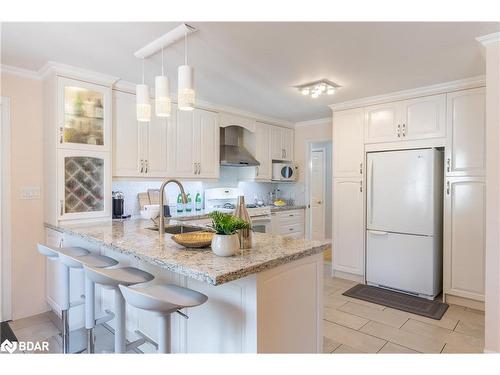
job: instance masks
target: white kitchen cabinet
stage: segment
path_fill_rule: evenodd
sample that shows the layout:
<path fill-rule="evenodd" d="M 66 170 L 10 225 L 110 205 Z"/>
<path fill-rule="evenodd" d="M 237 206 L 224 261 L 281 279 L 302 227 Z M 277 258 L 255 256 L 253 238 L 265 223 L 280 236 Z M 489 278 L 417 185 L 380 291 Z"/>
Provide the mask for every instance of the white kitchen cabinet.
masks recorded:
<path fill-rule="evenodd" d="M 476 88 L 475 89 L 463 90 L 447 94 L 447 122 L 448 140 L 446 148 L 446 176 L 483 176 L 485 173 L 485 88 Z"/>
<path fill-rule="evenodd" d="M 192 111 L 176 110 L 176 120 L 168 123 L 167 137 L 168 141 L 167 150 L 167 163 L 168 175 L 177 178 L 198 178 L 217 179 L 219 175 L 219 126 L 217 113 L 199 109 Z"/>
<path fill-rule="evenodd" d="M 412 99 L 371 106 L 365 108 L 365 144 L 377 143 L 438 138 L 446 137 L 446 94 L 440 94 L 438 95 L 425 96 Z"/>
<path fill-rule="evenodd" d="M 363 132 L 364 114 L 363 109 L 356 109 L 334 112 L 333 129 L 334 158 L 333 156 L 334 168 L 333 173 L 334 177 L 358 177 L 362 176 L 363 172 L 364 146 L 363 141 Z"/>
<path fill-rule="evenodd" d="M 364 218 L 362 183 L 363 181 L 359 178 L 334 178 L 333 185 L 333 252 L 332 256 L 333 264 L 333 270 L 358 275 L 364 275 Z"/>
<path fill-rule="evenodd" d="M 260 165 L 255 168 L 255 180 L 264 181 L 270 181 L 272 177 L 272 163 L 270 142 L 271 128 L 269 125 L 262 123 L 256 122 L 256 130 L 254 134 L 255 140 L 255 158 L 259 161 Z"/>
<path fill-rule="evenodd" d="M 298 209 L 294 210 L 281 211 L 273 212 L 271 216 L 271 225 L 273 234 L 279 235 L 291 238 L 304 238 L 305 234 L 305 209 Z"/>
<path fill-rule="evenodd" d="M 294 143 L 294 133 L 293 129 L 286 128 L 275 126 L 271 126 L 271 152 L 272 160 L 287 161 L 293 161 Z"/>
<path fill-rule="evenodd" d="M 485 283 L 485 184 L 484 177 L 450 177 L 446 178 L 445 195 L 444 232 L 444 292 L 455 296 L 477 300 L 484 301 Z"/>

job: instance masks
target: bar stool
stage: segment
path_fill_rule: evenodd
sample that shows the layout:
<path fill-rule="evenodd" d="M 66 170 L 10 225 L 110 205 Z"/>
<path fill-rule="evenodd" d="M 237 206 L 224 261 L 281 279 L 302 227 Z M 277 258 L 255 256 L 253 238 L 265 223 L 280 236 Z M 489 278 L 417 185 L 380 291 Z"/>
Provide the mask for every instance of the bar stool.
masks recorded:
<path fill-rule="evenodd" d="M 62 282 L 60 286 L 62 289 L 61 313 L 62 327 L 62 343 L 63 353 L 69 353 L 69 335 L 68 312 L 71 307 L 79 306 L 84 303 L 84 297 L 80 301 L 70 302 L 70 274 L 69 267 L 61 262 L 62 266 Z M 89 250 L 79 247 L 69 247 L 53 248 L 38 243 L 37 246 L 38 250 L 41 254 L 51 258 L 60 258 L 62 252 L 73 257 L 77 257 L 90 254 Z"/>
<path fill-rule="evenodd" d="M 157 284 L 155 285 L 138 285 L 131 287 L 124 285 L 120 285 L 119 287 L 127 303 L 137 308 L 154 312 L 159 316 L 158 353 L 171 353 L 171 313 L 176 312 L 188 319 L 188 316 L 178 310 L 188 307 L 194 307 L 202 304 L 209 300 L 207 296 L 196 291 L 171 284 Z"/>
<path fill-rule="evenodd" d="M 93 281 L 87 277 L 85 277 L 85 327 L 87 331 L 87 353 L 95 353 L 95 347 L 94 328 L 97 324 L 101 324 L 110 320 L 114 317 L 114 314 L 107 312 L 107 315 L 96 321 L 95 316 L 95 285 Z M 62 264 L 68 268 L 83 269 L 83 265 L 99 268 L 104 268 L 114 266 L 118 264 L 118 261 L 112 258 L 106 256 L 95 254 L 89 254 L 81 256 L 75 256 L 72 252 L 68 252 L 66 248 L 61 248 L 59 251 L 59 258 Z"/>
<path fill-rule="evenodd" d="M 115 353 L 125 353 L 128 349 L 136 347 L 147 341 L 143 338 L 135 341 L 127 345 L 126 339 L 125 322 L 125 301 L 119 287 L 121 285 L 127 286 L 147 282 L 153 280 L 154 276 L 137 268 L 132 267 L 110 268 L 99 268 L 83 265 L 86 273 L 86 277 L 96 284 L 101 285 L 102 287 L 114 290 L 114 300 L 115 328 Z"/>

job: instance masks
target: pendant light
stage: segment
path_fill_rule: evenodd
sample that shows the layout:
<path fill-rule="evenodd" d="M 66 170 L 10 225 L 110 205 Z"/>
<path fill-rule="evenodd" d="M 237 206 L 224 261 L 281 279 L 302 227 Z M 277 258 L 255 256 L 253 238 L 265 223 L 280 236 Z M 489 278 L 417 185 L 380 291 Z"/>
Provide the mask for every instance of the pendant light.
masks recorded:
<path fill-rule="evenodd" d="M 164 74 L 164 50 L 162 47 L 162 69 L 161 76 L 155 76 L 155 113 L 157 117 L 169 117 L 171 114 L 171 100 L 170 95 L 169 82 L 168 78 Z"/>
<path fill-rule="evenodd" d="M 190 111 L 194 109 L 195 100 L 194 79 L 194 68 L 188 65 L 187 54 L 187 32 L 185 32 L 185 64 L 178 67 L 178 109 L 185 111 Z"/>
<path fill-rule="evenodd" d="M 142 84 L 136 85 L 136 113 L 138 122 L 149 122 L 151 118 L 151 108 L 149 94 L 149 90 L 148 86 L 144 82 L 144 59 L 142 59 Z"/>

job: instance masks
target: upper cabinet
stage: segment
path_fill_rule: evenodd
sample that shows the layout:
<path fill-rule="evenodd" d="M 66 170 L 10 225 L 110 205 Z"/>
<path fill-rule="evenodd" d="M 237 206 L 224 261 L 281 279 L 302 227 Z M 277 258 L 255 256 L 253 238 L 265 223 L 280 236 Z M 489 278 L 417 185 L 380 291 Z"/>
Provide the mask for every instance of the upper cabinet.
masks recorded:
<path fill-rule="evenodd" d="M 199 178 L 214 179 L 219 179 L 220 161 L 220 136 L 218 114 L 214 112 L 200 109 L 194 109 L 194 160 L 197 165 L 197 174 Z"/>
<path fill-rule="evenodd" d="M 287 161 L 293 161 L 294 135 L 293 129 L 286 128 L 275 126 L 271 126 L 271 154 L 272 160 Z"/>
<path fill-rule="evenodd" d="M 272 176 L 272 163 L 270 142 L 271 136 L 271 127 L 265 124 L 257 122 L 256 124 L 255 139 L 255 158 L 259 161 L 260 165 L 256 167 L 255 180 L 267 181 L 271 180 Z"/>
<path fill-rule="evenodd" d="M 363 143 L 363 132 L 364 114 L 363 109 L 356 109 L 334 112 L 333 128 L 334 158 L 334 172 L 333 170 L 334 177 L 360 177 L 363 173 L 364 146 Z"/>
<path fill-rule="evenodd" d="M 451 176 L 483 176 L 485 172 L 485 88 L 477 88 L 473 89 L 453 92 L 447 95 L 447 126 L 449 135 L 446 150 L 446 175 Z"/>
<path fill-rule="evenodd" d="M 427 96 L 396 102 L 371 106 L 365 108 L 365 143 L 378 143 L 435 138 L 442 138 L 446 136 L 446 128 L 445 124 L 446 116 L 446 94 Z"/>
<path fill-rule="evenodd" d="M 58 142 L 59 148 L 101 151 L 110 151 L 111 107 L 111 91 L 109 87 L 99 85 L 68 78 L 57 77 L 57 110 Z"/>

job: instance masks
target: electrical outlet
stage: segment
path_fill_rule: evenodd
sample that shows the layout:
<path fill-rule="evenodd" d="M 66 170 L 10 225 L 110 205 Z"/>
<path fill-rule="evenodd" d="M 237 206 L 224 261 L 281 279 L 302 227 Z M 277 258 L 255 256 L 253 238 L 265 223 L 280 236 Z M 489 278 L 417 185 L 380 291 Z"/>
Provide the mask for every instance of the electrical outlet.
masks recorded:
<path fill-rule="evenodd" d="M 26 200 L 31 200 L 40 199 L 40 195 L 41 195 L 40 191 L 40 187 L 23 187 L 21 190 L 21 199 Z"/>

